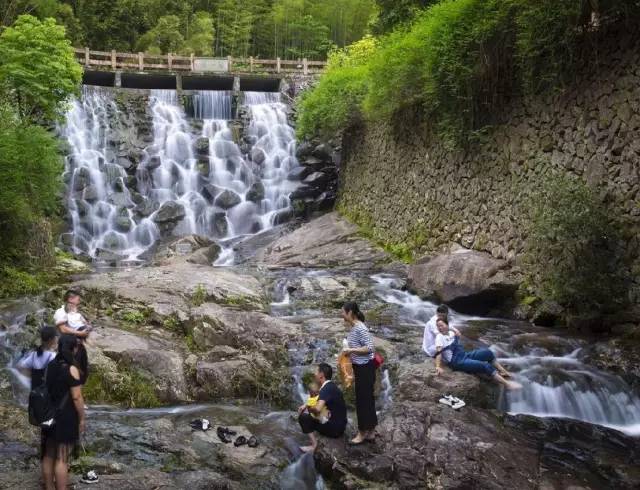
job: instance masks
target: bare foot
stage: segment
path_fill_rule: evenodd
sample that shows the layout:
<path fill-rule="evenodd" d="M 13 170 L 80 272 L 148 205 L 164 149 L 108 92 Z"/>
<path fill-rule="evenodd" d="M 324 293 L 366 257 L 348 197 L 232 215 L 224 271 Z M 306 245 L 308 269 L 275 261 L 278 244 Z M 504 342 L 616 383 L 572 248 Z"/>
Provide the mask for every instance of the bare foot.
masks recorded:
<path fill-rule="evenodd" d="M 500 372 L 500 375 L 505 378 L 511 378 L 512 376 L 512 374 L 505 370 Z"/>
<path fill-rule="evenodd" d="M 512 381 L 510 381 L 505 384 L 505 385 L 508 390 L 519 390 L 523 388 L 523 386 L 519 383 Z"/>
<path fill-rule="evenodd" d="M 358 435 L 349 442 L 353 445 L 357 445 L 361 444 L 365 441 L 365 437 L 360 435 Z"/>
<path fill-rule="evenodd" d="M 302 452 L 306 453 L 310 453 L 314 452 L 315 448 L 316 447 L 309 445 L 311 446 L 301 446 L 300 448 Z"/>

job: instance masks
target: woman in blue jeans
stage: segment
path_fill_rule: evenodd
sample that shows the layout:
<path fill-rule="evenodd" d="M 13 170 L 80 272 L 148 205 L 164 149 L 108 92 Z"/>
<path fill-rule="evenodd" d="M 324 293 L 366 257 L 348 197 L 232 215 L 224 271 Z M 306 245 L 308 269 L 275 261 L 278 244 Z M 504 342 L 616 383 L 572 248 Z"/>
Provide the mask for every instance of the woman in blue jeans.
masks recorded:
<path fill-rule="evenodd" d="M 453 371 L 460 371 L 472 374 L 484 374 L 490 377 L 510 390 L 521 389 L 521 384 L 505 379 L 511 376 L 497 361 L 493 352 L 487 348 L 476 349 L 468 352 L 461 346 L 458 334 L 450 330 L 446 321 L 439 319 L 436 324 L 439 333 L 436 337 L 435 343 L 437 352 L 436 357 L 436 374 L 442 374 L 442 369 L 441 364 L 443 360 Z"/>

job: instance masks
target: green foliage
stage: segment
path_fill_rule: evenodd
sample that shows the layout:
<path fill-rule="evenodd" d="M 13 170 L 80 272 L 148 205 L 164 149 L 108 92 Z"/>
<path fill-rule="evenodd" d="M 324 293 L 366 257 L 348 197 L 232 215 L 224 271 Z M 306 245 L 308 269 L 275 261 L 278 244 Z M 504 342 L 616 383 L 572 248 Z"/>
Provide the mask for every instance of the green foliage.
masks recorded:
<path fill-rule="evenodd" d="M 371 37 L 367 37 L 344 49 L 334 51 L 329 55 L 327 69 L 322 76 L 318 85 L 313 89 L 304 93 L 298 103 L 299 117 L 297 121 L 297 135 L 302 138 L 317 135 L 328 137 L 347 125 L 353 116 L 357 114 L 359 105 L 367 92 L 367 61 L 375 52 L 377 44 L 375 39 Z"/>
<path fill-rule="evenodd" d="M 0 262 L 11 262 L 12 266 L 27 265 L 31 262 L 28 245 L 33 225 L 44 216 L 51 215 L 57 208 L 57 194 L 59 189 L 62 166 L 61 158 L 57 153 L 57 144 L 55 138 L 43 128 L 22 122 L 16 113 L 0 102 L 0 230 Z"/>
<path fill-rule="evenodd" d="M 184 46 L 185 42 L 180 30 L 180 19 L 174 15 L 167 15 L 160 18 L 155 26 L 140 37 L 137 46 L 137 50 L 153 54 L 170 53 L 176 53 L 181 52 Z"/>
<path fill-rule="evenodd" d="M 18 296 L 34 295 L 42 292 L 49 282 L 48 278 L 42 273 L 32 273 L 9 266 L 5 266 L 0 269 L 0 298 L 4 298 Z"/>
<path fill-rule="evenodd" d="M 529 284 L 535 284 L 540 299 L 554 301 L 566 308 L 569 312 L 590 314 L 607 312 L 624 304 L 628 285 L 625 275 L 621 246 L 621 231 L 593 190 L 580 180 L 558 176 L 554 176 L 541 183 L 540 190 L 531 204 L 526 245 L 526 262 Z"/>
<path fill-rule="evenodd" d="M 603 32 L 636 23 L 640 14 L 640 2 L 613 0 L 602 2 L 535 0 L 443 0 L 439 2 L 413 2 L 408 0 L 399 2 L 380 1 L 380 15 L 376 29 L 380 32 L 398 25 L 402 26 L 382 38 L 371 59 L 356 71 L 329 70 L 301 104 L 299 118 L 303 123 L 300 133 L 305 136 L 321 133 L 325 120 L 330 133 L 345 126 L 361 112 L 369 119 L 387 119 L 408 107 L 418 107 L 446 143 L 460 144 L 482 135 L 484 129 L 499 121 L 501 110 L 514 96 L 550 90 L 571 83 L 577 67 L 593 62 L 598 38 Z M 598 20 L 607 18 L 607 23 L 599 30 L 593 27 Z M 431 5 L 415 17 L 415 13 L 427 4 Z M 353 96 L 349 105 L 344 99 Z M 413 17 L 413 24 L 404 24 Z"/>
<path fill-rule="evenodd" d="M 70 96 L 77 93 L 82 75 L 82 69 L 75 59 L 75 55 L 70 43 L 65 37 L 64 28 L 56 24 L 55 20 L 49 18 L 42 21 L 28 15 L 21 15 L 13 26 L 5 29 L 0 36 L 0 86 L 3 90 L 5 98 L 9 99 L 18 110 L 21 117 L 39 120 L 50 120 L 62 117 L 65 108 L 64 103 Z"/>
<path fill-rule="evenodd" d="M 149 310 L 135 310 L 128 310 L 121 313 L 120 317 L 123 321 L 132 326 L 135 325 L 140 325 L 147 321 L 149 317 Z"/>
<path fill-rule="evenodd" d="M 159 406 L 160 402 L 153 388 L 152 383 L 148 378 L 133 368 L 117 365 L 117 372 L 106 371 L 101 365 L 93 365 L 86 383 L 83 387 L 83 394 L 88 403 L 114 403 L 132 408 L 138 407 L 143 408 L 150 408 Z"/>
<path fill-rule="evenodd" d="M 207 298 L 207 293 L 206 289 L 202 284 L 198 284 L 191 296 L 191 303 L 195 306 L 199 306 L 206 302 Z"/>
<path fill-rule="evenodd" d="M 439 0 L 375 0 L 378 7 L 378 15 L 376 20 L 373 25 L 373 29 L 375 33 L 380 34 L 388 33 L 401 26 L 406 25 L 413 21 L 419 13 L 429 5 L 437 2 Z"/>
<path fill-rule="evenodd" d="M 192 53 L 198 56 L 211 56 L 213 52 L 214 33 L 215 33 L 213 21 L 209 13 L 200 11 L 196 13 L 189 30 L 189 34 L 183 50 L 186 53 Z"/>

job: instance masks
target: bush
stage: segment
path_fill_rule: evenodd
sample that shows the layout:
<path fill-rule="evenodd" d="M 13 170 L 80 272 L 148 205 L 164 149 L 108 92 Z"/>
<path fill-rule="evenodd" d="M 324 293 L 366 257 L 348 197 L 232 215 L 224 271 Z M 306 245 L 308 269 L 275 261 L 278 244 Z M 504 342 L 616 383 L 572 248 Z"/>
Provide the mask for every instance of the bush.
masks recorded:
<path fill-rule="evenodd" d="M 355 69 L 329 67 L 315 88 L 306 94 L 300 106 L 301 135 L 335 131 L 345 127 L 361 110 L 368 119 L 385 119 L 409 106 L 419 106 L 442 138 L 449 142 L 462 143 L 477 131 L 500 121 L 501 110 L 515 96 L 560 88 L 572 81 L 577 67 L 593 63 L 599 36 L 608 30 L 616 31 L 627 22 L 631 29 L 640 12 L 640 3 L 611 0 L 596 3 L 579 0 L 444 0 L 433 5 L 416 18 L 411 26 L 403 26 L 381 39 L 369 57 Z M 407 12 L 416 12 L 409 4 Z M 605 19 L 600 24 L 592 19 Z"/>
<path fill-rule="evenodd" d="M 297 121 L 297 133 L 300 138 L 308 138 L 318 135 L 325 137 L 330 137 L 337 131 L 347 126 L 353 116 L 358 114 L 360 105 L 367 91 L 367 62 L 378 45 L 373 37 L 366 37 L 345 49 L 332 51 L 329 56 L 327 68 L 316 87 L 304 93 L 298 103 L 298 110 L 300 115 Z"/>
<path fill-rule="evenodd" d="M 540 190 L 531 203 L 527 234 L 525 260 L 529 284 L 533 284 L 535 291 L 542 299 L 556 302 L 572 313 L 591 314 L 606 313 L 624 305 L 628 284 L 623 261 L 621 230 L 595 194 L 584 182 L 569 177 L 553 176 L 542 183 Z"/>
<path fill-rule="evenodd" d="M 11 261 L 13 265 L 29 262 L 26 246 L 33 224 L 44 216 L 50 216 L 57 210 L 58 202 L 57 196 L 61 183 L 62 161 L 57 152 L 57 143 L 54 137 L 43 128 L 21 122 L 15 113 L 5 105 L 0 105 L 0 230 L 0 261 Z"/>

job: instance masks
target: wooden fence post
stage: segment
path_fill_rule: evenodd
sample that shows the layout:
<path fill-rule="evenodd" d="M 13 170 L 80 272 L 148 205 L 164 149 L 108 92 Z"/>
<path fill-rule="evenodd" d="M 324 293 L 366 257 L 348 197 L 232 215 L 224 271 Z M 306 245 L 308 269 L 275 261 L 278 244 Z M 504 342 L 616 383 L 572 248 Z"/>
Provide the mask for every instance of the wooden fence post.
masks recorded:
<path fill-rule="evenodd" d="M 194 53 L 191 53 L 190 56 L 190 66 L 191 72 L 193 72 L 195 68 L 194 67 Z"/>
<path fill-rule="evenodd" d="M 252 56 L 249 58 L 250 64 L 250 72 L 253 72 L 253 68 L 254 60 Z"/>
<path fill-rule="evenodd" d="M 116 59 L 116 52 L 117 51 L 113 50 L 111 52 L 111 61 L 112 69 L 115 70 L 116 70 L 117 66 Z"/>
<path fill-rule="evenodd" d="M 276 72 L 279 73 L 280 73 L 281 69 L 281 61 L 280 57 L 277 57 L 276 62 Z"/>
<path fill-rule="evenodd" d="M 143 52 L 138 52 L 138 59 L 139 71 L 144 71 L 144 56 Z"/>
<path fill-rule="evenodd" d="M 84 55 L 85 59 L 85 66 L 88 67 L 90 66 L 90 52 L 89 47 L 85 47 Z"/>
<path fill-rule="evenodd" d="M 232 67 L 233 59 L 231 55 L 227 56 L 228 66 L 228 72 L 232 73 Z"/>
<path fill-rule="evenodd" d="M 168 69 L 171 70 L 172 68 L 172 53 L 168 53 L 167 57 L 168 65 Z"/>
<path fill-rule="evenodd" d="M 303 58 L 303 74 L 306 75 L 308 74 L 308 62 L 307 58 Z"/>

